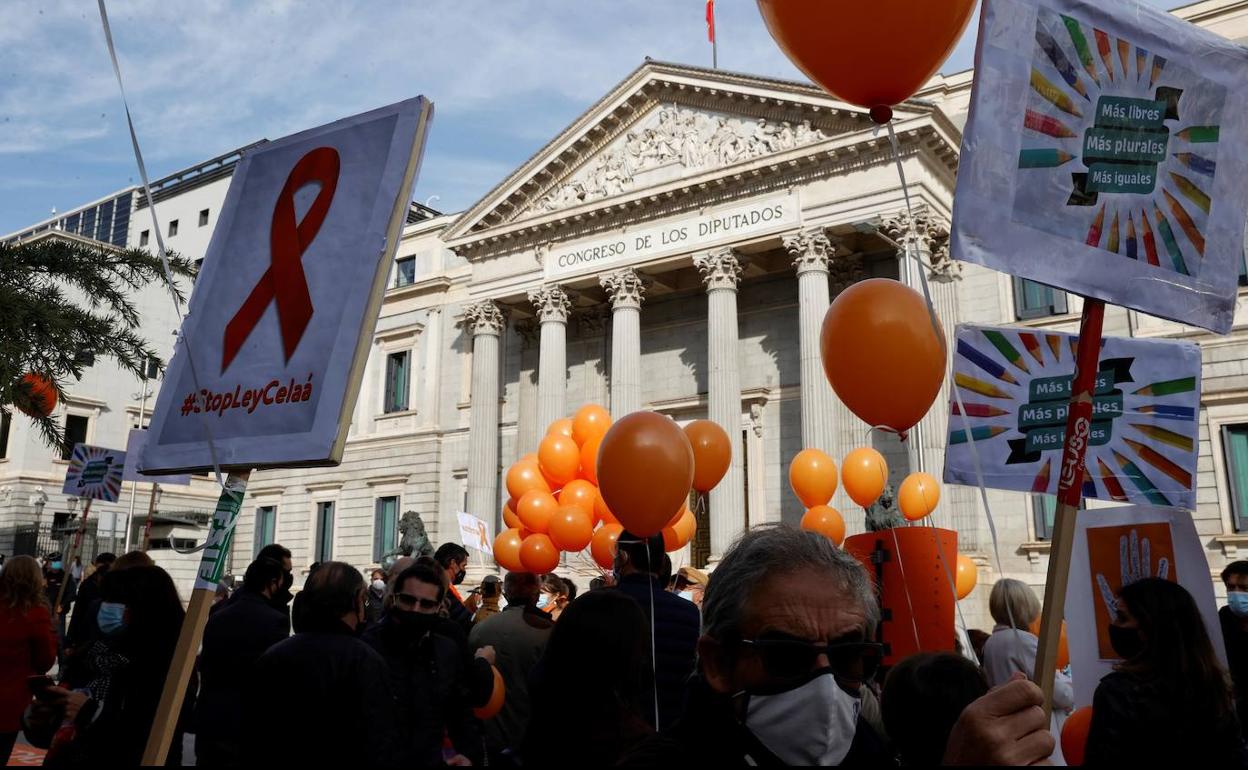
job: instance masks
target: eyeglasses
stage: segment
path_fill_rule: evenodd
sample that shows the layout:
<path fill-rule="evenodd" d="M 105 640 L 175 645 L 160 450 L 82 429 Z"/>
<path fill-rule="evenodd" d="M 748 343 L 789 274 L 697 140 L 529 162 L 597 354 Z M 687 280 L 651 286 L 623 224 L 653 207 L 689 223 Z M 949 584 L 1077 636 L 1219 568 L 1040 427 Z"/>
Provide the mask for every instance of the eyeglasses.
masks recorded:
<path fill-rule="evenodd" d="M 418 605 L 421 609 L 430 610 L 437 608 L 440 603 L 436 600 L 417 597 L 404 593 L 399 593 L 395 595 L 396 601 L 402 605 L 410 607 Z"/>
<path fill-rule="evenodd" d="M 835 676 L 845 681 L 858 682 L 869 680 L 879 668 L 883 657 L 883 644 L 861 641 L 839 642 L 820 644 L 794 639 L 742 639 L 741 644 L 755 650 L 761 659 L 764 669 L 769 676 L 785 679 L 799 677 L 809 673 L 814 669 L 819 655 L 826 655 Z"/>

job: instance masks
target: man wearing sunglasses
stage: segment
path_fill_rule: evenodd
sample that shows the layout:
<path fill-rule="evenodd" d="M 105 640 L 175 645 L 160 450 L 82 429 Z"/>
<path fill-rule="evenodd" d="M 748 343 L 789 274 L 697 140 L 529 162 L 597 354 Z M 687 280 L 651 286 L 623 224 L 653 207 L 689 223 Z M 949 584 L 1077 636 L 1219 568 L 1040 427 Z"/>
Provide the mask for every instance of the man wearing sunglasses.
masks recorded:
<path fill-rule="evenodd" d="M 869 576 L 853 558 L 820 535 L 781 525 L 758 527 L 743 534 L 713 571 L 704 597 L 702 635 L 698 642 L 698 671 L 690 685 L 683 719 L 640 746 L 622 764 L 636 766 L 706 765 L 731 767 L 805 765 L 883 766 L 893 763 L 878 737 L 860 717 L 859 688 L 875 673 L 883 653 L 872 641 L 879 610 Z M 1028 764 L 1045 760 L 1054 748 L 1041 707 L 1041 690 L 1027 681 L 1013 681 L 972 703 L 957 722 L 946 748 L 945 764 Z"/>

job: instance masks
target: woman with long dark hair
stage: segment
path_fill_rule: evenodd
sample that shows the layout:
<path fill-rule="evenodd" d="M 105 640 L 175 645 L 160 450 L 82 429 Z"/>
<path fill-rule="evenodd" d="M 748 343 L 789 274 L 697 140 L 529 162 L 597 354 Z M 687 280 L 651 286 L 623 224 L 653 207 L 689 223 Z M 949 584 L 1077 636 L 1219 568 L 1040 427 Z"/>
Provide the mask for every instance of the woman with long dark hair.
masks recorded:
<path fill-rule="evenodd" d="M 28 682 L 30 677 L 44 674 L 56 660 L 57 640 L 52 624 L 50 608 L 44 594 L 44 580 L 38 563 L 31 556 L 15 556 L 6 563 L 0 575 L 0 768 L 6 765 L 20 728 L 20 717 L 32 698 Z"/>
<path fill-rule="evenodd" d="M 1125 585 L 1118 594 L 1117 610 L 1109 628 L 1111 644 L 1123 660 L 1099 683 L 1094 698 L 1092 719 L 1085 756 L 1085 765 L 1145 766 L 1248 767 L 1248 760 L 1233 707 L 1228 675 L 1218 660 L 1195 601 L 1182 586 L 1163 579 L 1149 578 Z"/>

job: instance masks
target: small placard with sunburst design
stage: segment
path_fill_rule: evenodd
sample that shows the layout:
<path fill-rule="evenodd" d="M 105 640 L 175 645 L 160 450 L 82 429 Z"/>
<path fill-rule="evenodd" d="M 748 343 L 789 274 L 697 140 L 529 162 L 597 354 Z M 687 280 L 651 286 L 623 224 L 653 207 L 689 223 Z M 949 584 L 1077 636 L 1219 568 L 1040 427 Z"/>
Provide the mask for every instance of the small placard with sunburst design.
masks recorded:
<path fill-rule="evenodd" d="M 954 217 L 953 256 L 1082 294 L 1221 332 L 1230 329 L 1243 251 L 1248 185 L 1241 184 L 1248 170 L 1248 59 L 1238 45 L 1133 0 L 1097 3 L 1080 0 L 986 0 L 971 113 L 964 138 Z"/>

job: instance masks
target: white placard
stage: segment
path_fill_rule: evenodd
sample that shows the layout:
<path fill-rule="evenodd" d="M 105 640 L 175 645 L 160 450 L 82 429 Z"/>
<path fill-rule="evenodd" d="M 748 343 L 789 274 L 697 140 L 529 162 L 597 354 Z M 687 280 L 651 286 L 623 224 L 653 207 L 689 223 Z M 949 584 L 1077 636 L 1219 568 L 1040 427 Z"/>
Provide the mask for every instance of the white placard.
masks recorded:
<path fill-rule="evenodd" d="M 709 247 L 738 240 L 742 237 L 760 235 L 793 228 L 800 222 L 799 202 L 795 193 L 760 199 L 749 204 L 700 213 L 694 216 L 554 247 L 542 257 L 546 280 L 561 279 L 580 274 L 596 272 L 604 268 L 639 263 L 655 257 Z"/>
<path fill-rule="evenodd" d="M 466 512 L 458 512 L 457 516 L 462 544 L 466 547 L 475 549 L 483 553 L 492 555 L 492 540 L 490 536 L 488 524 L 483 520 Z"/>
<path fill-rule="evenodd" d="M 183 333 L 194 354 L 194 370 L 190 367 L 185 340 L 178 343 L 158 398 L 139 469 L 144 472 L 202 471 L 211 469 L 210 436 L 219 466 L 232 469 L 337 464 L 341 455 L 386 282 L 406 213 L 432 107 L 419 97 L 261 145 L 247 152 L 237 166 L 193 295 Z"/>
<path fill-rule="evenodd" d="M 64 494 L 81 498 L 99 500 L 106 502 L 116 502 L 119 497 L 126 457 L 125 452 L 79 443 L 73 447 L 62 490 Z"/>
<path fill-rule="evenodd" d="M 145 444 L 148 431 L 143 429 L 132 429 L 129 434 L 126 452 L 126 464 L 123 472 L 122 481 L 143 482 L 164 485 L 189 485 L 191 478 L 190 474 L 167 475 L 147 475 L 140 473 L 137 466 Z"/>

